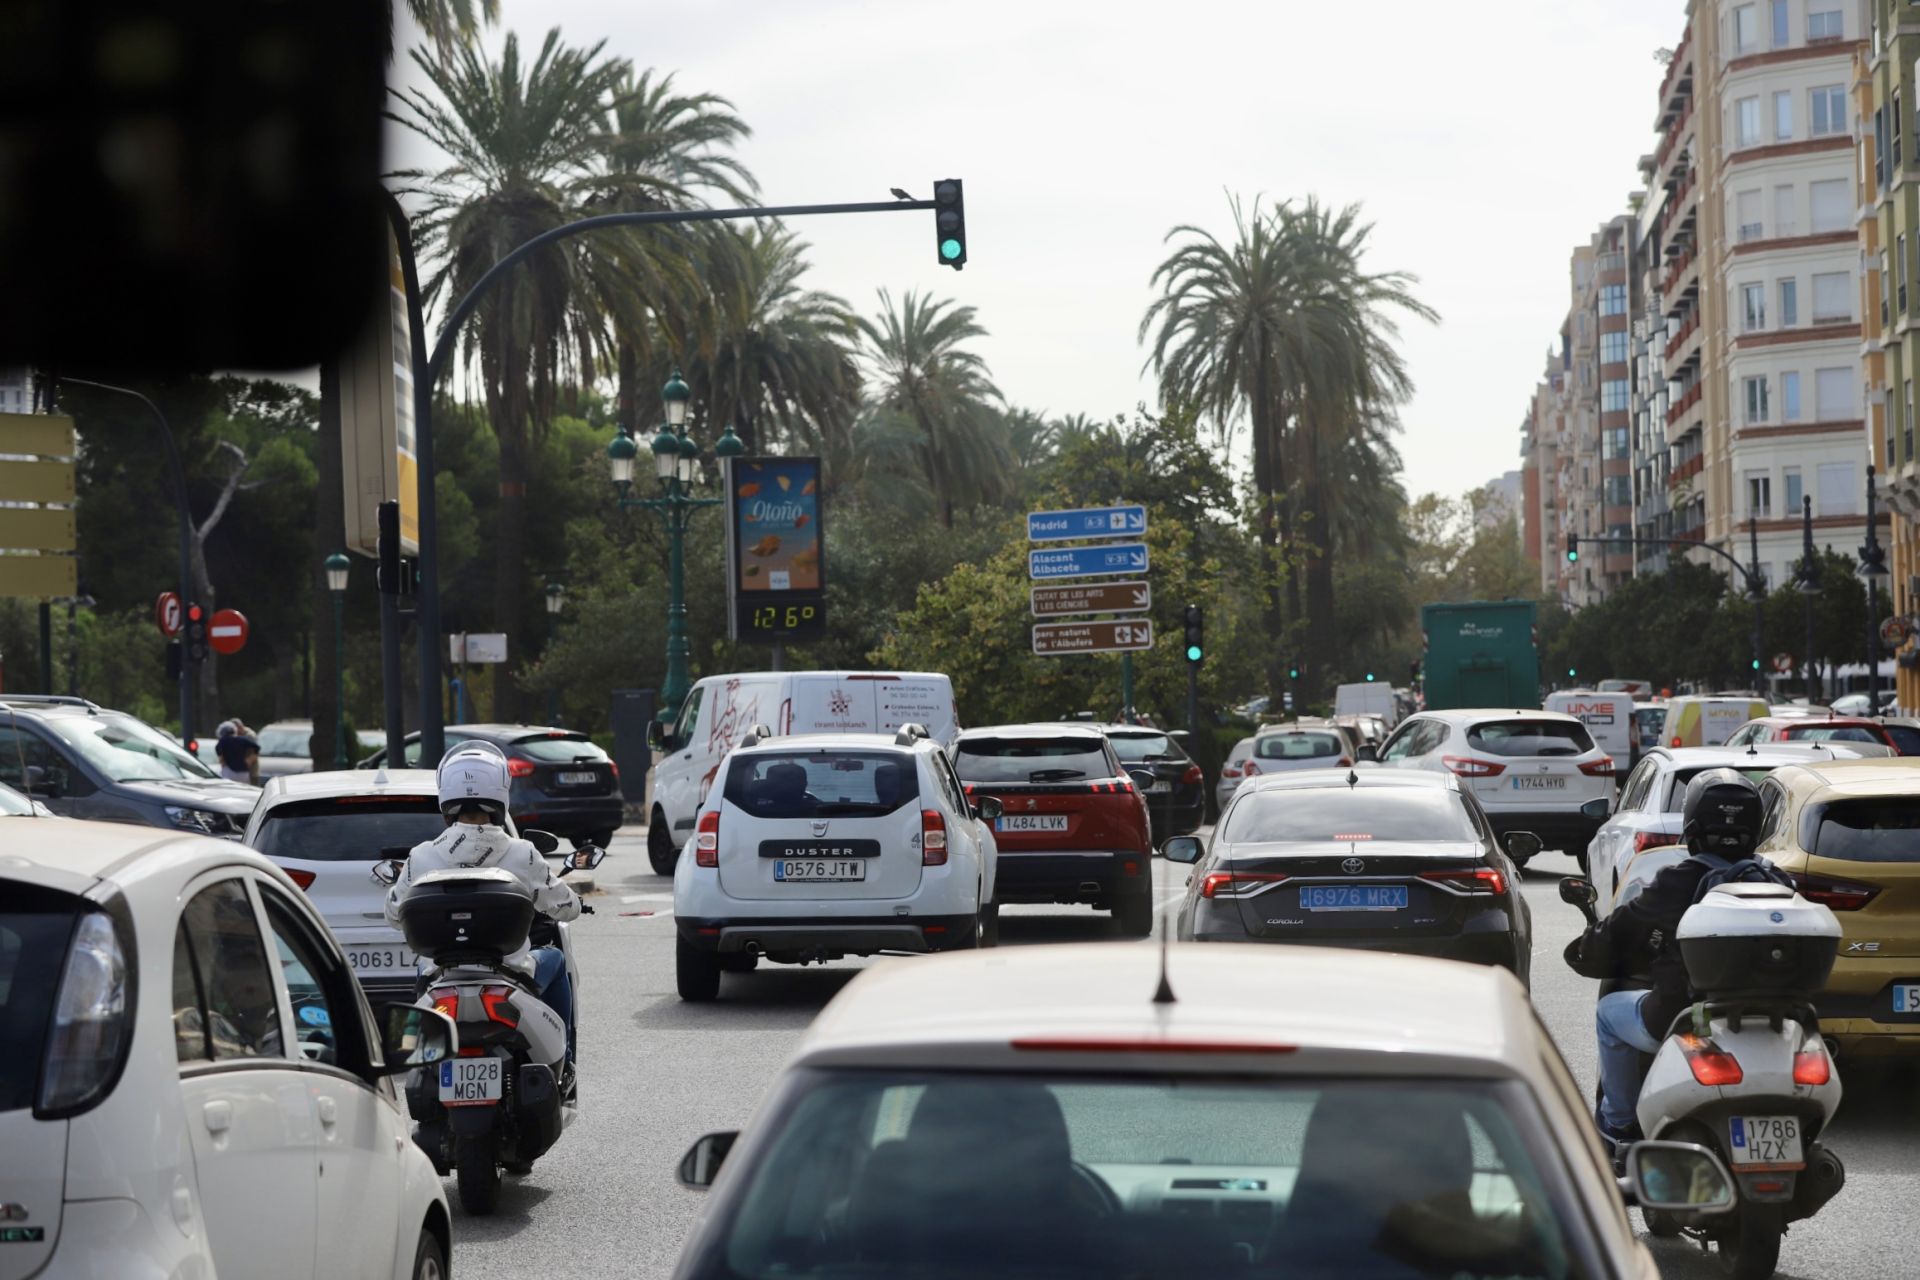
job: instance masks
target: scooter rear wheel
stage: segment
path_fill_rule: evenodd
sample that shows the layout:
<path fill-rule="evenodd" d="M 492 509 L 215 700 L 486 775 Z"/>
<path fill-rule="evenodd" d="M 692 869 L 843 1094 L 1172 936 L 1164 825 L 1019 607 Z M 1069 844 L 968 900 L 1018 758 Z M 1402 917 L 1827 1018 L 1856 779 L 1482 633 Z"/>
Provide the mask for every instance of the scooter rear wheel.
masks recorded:
<path fill-rule="evenodd" d="M 456 1138 L 454 1163 L 459 1197 L 464 1212 L 478 1216 L 490 1215 L 497 1209 L 501 1188 L 501 1174 L 495 1160 L 491 1135 L 464 1135 Z"/>
<path fill-rule="evenodd" d="M 1681 1234 L 1683 1228 L 1676 1215 L 1664 1211 L 1654 1210 L 1644 1210 L 1642 1215 L 1648 1234 L 1656 1238 L 1673 1238 Z"/>
<path fill-rule="evenodd" d="M 1737 1219 L 1717 1241 L 1722 1272 L 1733 1280 L 1766 1280 L 1774 1275 L 1778 1264 L 1783 1228 L 1778 1211 L 1774 1206 L 1746 1202 L 1735 1210 Z"/>

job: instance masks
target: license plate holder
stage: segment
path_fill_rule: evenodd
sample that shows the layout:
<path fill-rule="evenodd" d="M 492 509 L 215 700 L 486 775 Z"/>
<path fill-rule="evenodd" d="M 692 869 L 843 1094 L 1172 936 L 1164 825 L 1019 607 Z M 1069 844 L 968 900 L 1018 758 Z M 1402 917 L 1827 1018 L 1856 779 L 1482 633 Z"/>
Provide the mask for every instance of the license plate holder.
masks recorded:
<path fill-rule="evenodd" d="M 1512 778 L 1512 790 L 1565 790 L 1567 781 L 1565 777 L 1557 775 L 1517 775 Z"/>
<path fill-rule="evenodd" d="M 858 859 L 780 859 L 773 862 L 775 882 L 784 883 L 847 883 L 864 882 L 866 878 L 866 863 Z"/>
<path fill-rule="evenodd" d="M 1064 815 L 1007 815 L 996 820 L 996 830 L 1003 832 L 1065 832 L 1068 828 L 1068 817 Z"/>
<path fill-rule="evenodd" d="M 1728 1119 L 1730 1163 L 1734 1169 L 1744 1171 L 1789 1171 L 1805 1167 L 1799 1119 L 1791 1116 L 1733 1116 Z"/>
<path fill-rule="evenodd" d="M 1920 983 L 1895 983 L 1891 989 L 1892 1009 L 1893 1014 L 1904 1016 L 1920 1015 Z"/>
<path fill-rule="evenodd" d="M 447 1107 L 498 1105 L 504 1094 L 502 1060 L 494 1057 L 449 1058 L 440 1062 L 439 1101 Z"/>
<path fill-rule="evenodd" d="M 1392 912 L 1406 909 L 1409 904 L 1408 888 L 1404 885 L 1312 885 L 1300 887 L 1300 907 L 1308 912 Z"/>
<path fill-rule="evenodd" d="M 1171 792 L 1173 786 L 1170 782 L 1162 780 L 1163 781 L 1155 781 L 1146 788 L 1147 794 L 1166 794 Z"/>
<path fill-rule="evenodd" d="M 378 977 L 413 973 L 418 959 L 410 949 L 400 943 L 382 944 L 349 944 L 342 947 L 355 978 Z"/>
<path fill-rule="evenodd" d="M 593 785 L 599 781 L 599 776 L 596 771 L 589 770 L 585 771 L 561 771 L 556 774 L 556 784 L 562 786 L 580 786 Z"/>

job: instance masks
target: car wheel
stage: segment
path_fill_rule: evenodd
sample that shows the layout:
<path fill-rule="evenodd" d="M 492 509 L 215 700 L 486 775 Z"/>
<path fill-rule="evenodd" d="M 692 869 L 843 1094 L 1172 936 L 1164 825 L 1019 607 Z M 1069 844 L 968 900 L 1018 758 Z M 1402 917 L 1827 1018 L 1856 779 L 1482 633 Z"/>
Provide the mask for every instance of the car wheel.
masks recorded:
<path fill-rule="evenodd" d="M 1142 894 L 1121 899 L 1116 904 L 1113 913 L 1122 936 L 1141 938 L 1151 936 L 1153 921 L 1153 901 L 1149 895 Z"/>
<path fill-rule="evenodd" d="M 985 947 L 996 947 L 999 943 L 1000 930 L 999 925 L 999 903 L 985 903 L 979 907 L 979 945 Z"/>
<path fill-rule="evenodd" d="M 670 876 L 674 873 L 678 850 L 673 842 L 666 817 L 660 809 L 655 808 L 648 824 L 648 857 L 653 870 L 657 875 Z"/>
<path fill-rule="evenodd" d="M 422 1230 L 411 1274 L 413 1280 L 447 1280 L 448 1272 L 443 1247 L 438 1239 L 430 1231 Z"/>
<path fill-rule="evenodd" d="M 494 1157 L 492 1134 L 459 1136 L 456 1140 L 454 1164 L 459 1198 L 463 1209 L 469 1214 L 477 1216 L 491 1215 L 497 1209 L 501 1187 L 501 1173 Z"/>
<path fill-rule="evenodd" d="M 676 938 L 676 982 L 678 993 L 683 1000 L 690 1002 L 708 1002 L 717 998 L 722 970 L 718 955 L 698 949 L 682 938 Z"/>

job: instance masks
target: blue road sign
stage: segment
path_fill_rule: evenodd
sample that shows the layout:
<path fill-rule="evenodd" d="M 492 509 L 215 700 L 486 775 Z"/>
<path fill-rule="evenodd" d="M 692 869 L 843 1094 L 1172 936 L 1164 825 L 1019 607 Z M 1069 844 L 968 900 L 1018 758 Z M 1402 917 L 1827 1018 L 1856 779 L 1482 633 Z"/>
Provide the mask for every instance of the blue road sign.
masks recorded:
<path fill-rule="evenodd" d="M 1141 537 L 1147 528 L 1147 514 L 1144 505 L 1125 505 L 1103 508 L 1033 512 L 1028 517 L 1029 542 L 1045 542 L 1098 538 Z"/>
<path fill-rule="evenodd" d="M 1133 542 L 1081 547 L 1029 550 L 1030 578 L 1035 580 L 1130 575 L 1147 572 L 1149 568 L 1148 549 L 1144 543 Z"/>

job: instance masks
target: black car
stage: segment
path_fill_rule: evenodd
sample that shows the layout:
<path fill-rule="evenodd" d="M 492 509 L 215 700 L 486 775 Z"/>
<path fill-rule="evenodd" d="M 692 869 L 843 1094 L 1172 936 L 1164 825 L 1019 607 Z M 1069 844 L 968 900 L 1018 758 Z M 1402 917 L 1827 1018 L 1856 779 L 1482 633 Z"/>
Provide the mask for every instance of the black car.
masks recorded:
<path fill-rule="evenodd" d="M 1192 837 L 1171 840 L 1162 850 L 1170 861 L 1196 863 L 1176 925 L 1181 940 L 1314 944 L 1390 951 L 1502 966 L 1527 982 L 1532 951 L 1530 915 L 1508 847 L 1523 860 L 1539 849 L 1537 836 L 1509 832 L 1502 846 L 1477 803 L 1450 774 L 1405 771 L 1330 769 L 1263 776 L 1240 787 L 1221 818 L 1209 849 Z"/>
<path fill-rule="evenodd" d="M 1180 743 L 1181 735 L 1149 726 L 1121 724 L 1092 725 L 1107 735 L 1124 770 L 1151 772 L 1156 780 L 1146 791 L 1154 845 L 1158 847 L 1171 836 L 1195 832 L 1205 820 L 1205 787 L 1203 771 Z"/>
<path fill-rule="evenodd" d="M 575 841 L 605 846 L 625 819 L 616 764 L 583 733 L 549 726 L 477 724 L 448 726 L 444 731 L 447 749 L 468 741 L 486 741 L 499 747 L 507 755 L 510 780 L 509 807 L 514 823 L 521 828 L 536 827 Z M 406 768 L 421 766 L 419 733 L 407 735 L 404 752 Z M 378 768 L 387 761 L 384 748 L 359 762 L 358 769 Z"/>

